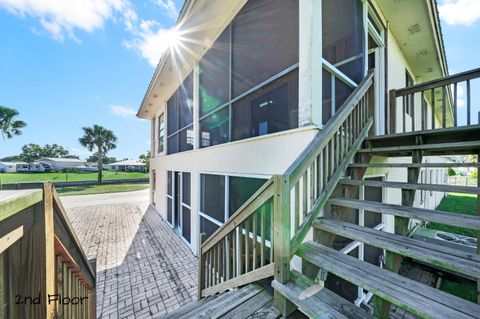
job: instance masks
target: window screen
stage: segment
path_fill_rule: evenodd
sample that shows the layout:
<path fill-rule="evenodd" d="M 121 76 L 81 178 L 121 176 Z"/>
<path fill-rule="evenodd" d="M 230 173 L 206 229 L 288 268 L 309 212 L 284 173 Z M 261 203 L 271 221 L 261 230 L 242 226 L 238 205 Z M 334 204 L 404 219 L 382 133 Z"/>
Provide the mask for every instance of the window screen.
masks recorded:
<path fill-rule="evenodd" d="M 298 62 L 299 32 L 299 9 L 298 0 L 249 0 L 232 22 L 232 94 L 233 98 L 252 88 L 276 74 Z"/>
<path fill-rule="evenodd" d="M 229 176 L 229 216 L 232 216 L 252 195 L 265 183 L 265 179 L 251 178 L 241 177 L 237 177 Z"/>
<path fill-rule="evenodd" d="M 226 107 L 221 109 L 206 117 L 200 121 L 200 139 L 201 147 L 206 147 L 215 145 L 225 143 L 229 141 L 229 109 L 230 108 Z"/>
<path fill-rule="evenodd" d="M 215 175 L 201 174 L 201 212 L 213 218 L 218 221 L 223 223 L 225 220 L 225 176 Z"/>
<path fill-rule="evenodd" d="M 162 113 L 158 118 L 158 153 L 162 153 L 164 150 L 164 141 L 165 131 L 164 114 Z"/>
<path fill-rule="evenodd" d="M 256 91 L 237 102 L 233 106 L 232 135 L 232 140 L 239 140 L 255 136 L 265 135 L 298 127 L 298 71 L 295 70 L 268 85 Z"/>
<path fill-rule="evenodd" d="M 201 233 L 205 233 L 207 238 L 211 236 L 220 226 L 217 225 L 205 218 L 200 216 L 200 231 Z"/>

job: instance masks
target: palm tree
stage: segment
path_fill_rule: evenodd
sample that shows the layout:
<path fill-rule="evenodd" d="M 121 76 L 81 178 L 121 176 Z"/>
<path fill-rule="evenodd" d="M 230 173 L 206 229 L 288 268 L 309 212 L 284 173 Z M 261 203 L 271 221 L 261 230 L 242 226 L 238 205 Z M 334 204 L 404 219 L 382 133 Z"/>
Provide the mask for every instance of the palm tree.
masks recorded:
<path fill-rule="evenodd" d="M 4 140 L 5 138 L 9 139 L 16 135 L 17 136 L 22 134 L 21 128 L 26 127 L 26 122 L 19 120 L 14 120 L 15 117 L 19 115 L 19 111 L 4 106 L 0 106 L 0 130 Z"/>
<path fill-rule="evenodd" d="M 98 125 L 93 125 L 93 127 L 83 127 L 84 136 L 79 139 L 80 144 L 85 147 L 91 152 L 93 152 L 95 148 L 98 156 L 97 164 L 98 170 L 98 184 L 102 184 L 103 157 L 111 150 L 116 148 L 116 144 L 117 138 L 112 131 Z"/>

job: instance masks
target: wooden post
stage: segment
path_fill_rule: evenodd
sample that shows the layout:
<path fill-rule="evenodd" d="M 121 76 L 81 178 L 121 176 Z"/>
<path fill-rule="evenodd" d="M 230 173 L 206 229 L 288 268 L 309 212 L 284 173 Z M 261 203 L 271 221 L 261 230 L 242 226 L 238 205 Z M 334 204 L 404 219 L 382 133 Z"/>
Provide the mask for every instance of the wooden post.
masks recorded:
<path fill-rule="evenodd" d="M 396 101 L 396 91 L 397 90 L 393 89 L 389 91 L 389 124 L 390 122 L 389 129 L 389 134 L 395 134 L 396 132 L 396 106 L 397 108 Z"/>
<path fill-rule="evenodd" d="M 289 280 L 290 272 L 290 262 L 291 258 L 290 253 L 291 228 L 290 213 L 290 183 L 289 176 L 277 175 L 274 182 L 275 187 L 274 208 L 273 242 L 274 256 L 274 279 L 283 284 Z M 278 292 L 274 290 L 274 305 L 285 317 L 292 313 L 295 309 L 294 305 L 282 295 Z"/>
<path fill-rule="evenodd" d="M 205 233 L 201 233 L 199 237 L 198 262 L 198 289 L 197 298 L 200 299 L 202 298 L 202 294 L 201 296 L 202 291 L 205 287 L 205 266 L 204 268 L 205 263 L 205 259 L 202 250 L 202 245 L 206 238 L 206 234 Z"/>

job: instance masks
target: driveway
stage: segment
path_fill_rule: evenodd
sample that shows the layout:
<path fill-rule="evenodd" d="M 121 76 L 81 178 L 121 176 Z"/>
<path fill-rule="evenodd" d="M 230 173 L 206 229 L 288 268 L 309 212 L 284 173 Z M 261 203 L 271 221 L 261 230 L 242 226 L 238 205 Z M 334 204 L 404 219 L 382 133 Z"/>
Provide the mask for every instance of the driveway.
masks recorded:
<path fill-rule="evenodd" d="M 150 318 L 173 311 L 182 305 L 196 299 L 197 287 L 197 260 L 183 242 L 162 219 L 154 209 L 148 207 L 148 190 L 131 192 L 95 195 L 70 196 L 61 198 L 72 224 L 89 259 L 97 258 L 97 318 Z"/>

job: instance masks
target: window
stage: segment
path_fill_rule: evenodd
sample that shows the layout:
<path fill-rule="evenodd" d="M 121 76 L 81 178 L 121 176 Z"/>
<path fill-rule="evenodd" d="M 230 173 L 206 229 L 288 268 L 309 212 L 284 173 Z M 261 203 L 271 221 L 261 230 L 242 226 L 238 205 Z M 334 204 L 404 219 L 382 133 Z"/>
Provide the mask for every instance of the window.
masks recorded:
<path fill-rule="evenodd" d="M 166 194 L 167 200 L 167 219 L 168 223 L 173 224 L 173 213 L 174 207 L 173 186 L 173 172 L 171 171 L 167 171 L 167 196 Z"/>
<path fill-rule="evenodd" d="M 179 152 L 193 149 L 193 122 L 193 73 L 190 73 L 180 86 L 167 102 L 167 132 L 168 136 L 167 141 L 167 150 L 168 154 L 173 154 Z"/>
<path fill-rule="evenodd" d="M 430 170 L 430 184 L 433 184 L 434 182 L 434 170 Z M 430 196 L 432 196 L 433 192 L 434 191 L 430 190 Z"/>
<path fill-rule="evenodd" d="M 164 141 L 165 131 L 164 114 L 162 113 L 158 118 L 158 153 L 163 153 L 164 151 Z"/>
<path fill-rule="evenodd" d="M 299 11 L 298 0 L 249 0 L 204 56 L 199 63 L 200 75 L 199 79 L 200 95 L 200 147 L 207 147 L 232 141 L 276 132 L 298 127 L 298 53 Z M 257 86 L 254 92 L 246 93 Z"/>
<path fill-rule="evenodd" d="M 183 237 L 187 242 L 191 243 L 191 205 L 190 207 L 191 199 L 191 174 L 187 172 L 182 173 L 182 194 L 181 199 L 182 197 L 181 204 L 181 232 Z"/>
<path fill-rule="evenodd" d="M 265 183 L 265 179 L 205 174 L 201 174 L 201 186 L 200 217 L 200 233 L 206 233 L 208 237 L 225 222 L 230 217 Z"/>

